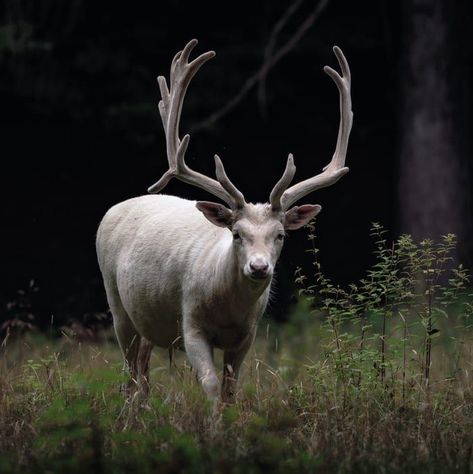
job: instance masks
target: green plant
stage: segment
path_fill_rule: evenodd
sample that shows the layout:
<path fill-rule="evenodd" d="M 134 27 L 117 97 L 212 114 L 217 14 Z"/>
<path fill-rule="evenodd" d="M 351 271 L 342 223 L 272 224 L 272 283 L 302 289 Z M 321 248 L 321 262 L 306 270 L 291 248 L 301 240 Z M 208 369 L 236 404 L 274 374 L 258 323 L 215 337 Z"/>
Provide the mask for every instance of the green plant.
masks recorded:
<path fill-rule="evenodd" d="M 406 473 L 470 472 L 473 440 L 473 334 L 471 330 L 472 298 L 468 289 L 468 272 L 448 259 L 456 240 L 448 235 L 438 244 L 428 241 L 415 243 L 407 235 L 389 243 L 383 228 L 373 226 L 376 261 L 362 280 L 343 289 L 326 278 L 315 258 L 313 277 L 306 277 L 299 271 L 301 298 L 291 312 L 288 323 L 277 325 L 266 319 L 245 362 L 236 405 L 223 408 L 220 419 L 210 417 L 209 405 L 181 351 L 176 351 L 170 368 L 167 351 L 153 351 L 150 398 L 125 398 L 119 387 L 126 381 L 119 347 L 107 335 L 83 340 L 69 337 L 65 330 L 60 338 L 30 331 L 5 339 L 1 345 L 0 374 L 0 472 L 5 473 L 68 472 L 215 473 L 383 472 Z M 310 254 L 317 256 L 314 245 Z"/>
<path fill-rule="evenodd" d="M 454 265 L 451 255 L 456 245 L 456 237 L 452 234 L 444 235 L 439 243 L 427 239 L 415 243 L 409 235 L 403 235 L 393 242 L 386 240 L 386 231 L 379 223 L 373 223 L 371 230 L 375 245 L 374 253 L 375 261 L 362 279 L 343 288 L 333 283 L 322 271 L 314 241 L 313 225 L 309 226 L 308 238 L 312 244 L 310 252 L 313 256 L 314 273 L 311 281 L 298 267 L 295 280 L 301 285 L 300 294 L 306 296 L 311 302 L 315 312 L 323 319 L 327 332 L 331 337 L 324 343 L 327 355 L 335 372 L 343 383 L 358 386 L 363 381 L 374 386 L 379 382 L 385 391 L 390 391 L 393 395 L 400 381 L 402 398 L 406 398 L 406 384 L 421 382 L 428 389 L 430 385 L 433 360 L 433 341 L 441 335 L 441 326 L 449 328 L 445 321 L 462 321 L 463 334 L 471 328 L 472 295 L 469 291 L 469 272 L 461 265 Z M 462 352 L 457 348 L 457 364 Z M 412 362 L 408 356 L 408 352 L 416 357 Z M 456 340 L 457 346 L 461 344 L 462 338 Z"/>

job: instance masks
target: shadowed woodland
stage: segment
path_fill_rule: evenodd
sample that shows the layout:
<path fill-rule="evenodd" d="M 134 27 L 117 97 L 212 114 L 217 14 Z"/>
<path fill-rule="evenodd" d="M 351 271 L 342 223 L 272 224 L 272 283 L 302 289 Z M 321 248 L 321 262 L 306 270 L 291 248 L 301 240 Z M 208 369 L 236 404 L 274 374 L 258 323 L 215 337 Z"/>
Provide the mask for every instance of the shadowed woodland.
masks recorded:
<path fill-rule="evenodd" d="M 432 0 L 370 1 L 319 0 L 214 2 L 177 1 L 128 3 L 82 0 L 6 0 L 0 6 L 0 113 L 2 128 L 2 233 L 0 287 L 0 472 L 219 472 L 223 473 L 274 472 L 473 472 L 473 415 L 473 299 L 470 270 L 473 266 L 471 191 L 473 51 L 471 38 L 472 2 Z M 158 75 L 168 75 L 171 59 L 192 37 L 200 40 L 194 55 L 213 49 L 218 54 L 199 71 L 186 97 L 179 135 L 192 135 L 185 159 L 193 169 L 214 177 L 213 154 L 220 155 L 230 178 L 250 202 L 265 202 L 283 171 L 288 153 L 294 153 L 298 181 L 319 173 L 330 160 L 336 144 L 339 121 L 338 91 L 322 66 L 338 67 L 331 47 L 341 47 L 351 67 L 354 120 L 346 160 L 351 171 L 336 184 L 300 201 L 324 207 L 316 222 L 288 235 L 277 268 L 272 298 L 244 364 L 235 404 L 223 406 L 218 418 L 209 418 L 210 407 L 183 353 L 152 352 L 149 398 L 124 397 L 119 388 L 126 381 L 97 262 L 94 241 L 100 219 L 113 204 L 144 193 L 168 168 L 165 139 L 158 110 Z M 201 190 L 173 179 L 163 192 L 191 199 L 214 200 Z M 220 362 L 215 362 L 219 378 L 225 370 Z"/>
<path fill-rule="evenodd" d="M 306 201 L 324 205 L 317 226 L 322 262 L 328 273 L 341 282 L 361 276 L 370 254 L 366 237 L 371 221 L 380 221 L 396 234 L 410 231 L 416 238 L 435 237 L 450 232 L 459 234 L 459 252 L 465 265 L 471 263 L 470 178 L 471 42 L 469 38 L 470 2 L 462 1 L 446 6 L 442 1 L 365 2 L 321 1 L 239 3 L 231 6 L 217 3 L 203 7 L 192 2 L 145 3 L 138 8 L 104 2 L 96 3 L 80 0 L 63 3 L 52 0 L 37 2 L 9 0 L 1 7 L 0 44 L 0 86 L 5 171 L 2 186 L 3 251 L 0 293 L 3 307 L 28 293 L 37 323 L 63 322 L 106 310 L 95 257 L 94 237 L 99 220 L 112 204 L 143 193 L 166 168 L 164 138 L 157 108 L 159 93 L 155 77 L 167 73 L 171 56 L 192 37 L 200 39 L 199 51 L 214 49 L 218 55 L 201 72 L 187 97 L 182 129 L 193 134 L 187 159 L 194 168 L 213 175 L 213 153 L 221 155 L 230 176 L 252 201 L 264 201 L 283 169 L 288 152 L 294 153 L 298 179 L 317 173 L 329 161 L 335 145 L 338 117 L 337 91 L 322 71 L 324 64 L 335 65 L 331 46 L 341 45 L 352 67 L 354 122 L 347 162 L 352 171 L 337 186 L 317 193 Z M 304 263 L 302 231 L 291 234 L 278 268 L 277 303 L 269 309 L 277 319 L 284 319 L 293 291 L 294 268 Z M 205 193 L 173 181 L 165 192 L 189 198 L 209 198 Z"/>

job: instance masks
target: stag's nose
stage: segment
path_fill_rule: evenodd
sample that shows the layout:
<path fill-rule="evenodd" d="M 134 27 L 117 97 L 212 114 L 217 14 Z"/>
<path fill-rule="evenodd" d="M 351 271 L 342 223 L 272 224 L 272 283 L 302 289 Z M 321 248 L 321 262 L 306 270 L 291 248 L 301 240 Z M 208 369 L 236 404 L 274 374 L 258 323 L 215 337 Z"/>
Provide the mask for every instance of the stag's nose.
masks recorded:
<path fill-rule="evenodd" d="M 251 272 L 251 276 L 255 278 L 264 278 L 268 276 L 269 270 L 269 264 L 261 259 L 256 259 L 258 260 L 251 261 L 249 264 Z"/>

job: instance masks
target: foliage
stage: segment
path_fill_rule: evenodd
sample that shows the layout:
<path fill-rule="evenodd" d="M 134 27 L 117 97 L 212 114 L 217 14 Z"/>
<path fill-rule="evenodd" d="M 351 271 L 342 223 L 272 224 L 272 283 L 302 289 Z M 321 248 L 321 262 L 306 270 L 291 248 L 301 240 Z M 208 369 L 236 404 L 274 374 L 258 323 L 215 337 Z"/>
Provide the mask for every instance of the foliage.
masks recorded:
<path fill-rule="evenodd" d="M 107 333 L 88 342 L 69 330 L 54 339 L 35 331 L 4 339 L 0 364 L 0 472 L 72 472 L 256 473 L 343 472 L 471 472 L 473 436 L 473 397 L 470 367 L 473 362 L 473 338 L 471 332 L 471 296 L 468 290 L 468 273 L 448 258 L 456 239 L 447 235 L 440 244 L 429 241 L 415 243 L 406 235 L 388 244 L 384 229 L 377 225 L 373 226 L 376 261 L 363 280 L 342 289 L 325 277 L 315 259 L 313 282 L 299 272 L 297 279 L 303 286 L 300 299 L 286 325 L 275 325 L 264 318 L 255 344 L 245 362 L 237 404 L 223 408 L 220 416 L 215 418 L 182 353 L 176 354 L 170 368 L 166 353 L 152 353 L 151 396 L 144 400 L 139 392 L 127 400 L 119 389 L 126 381 L 119 349 Z M 314 247 L 310 254 L 318 257 Z"/>
<path fill-rule="evenodd" d="M 296 280 L 301 286 L 301 291 L 325 317 L 324 324 L 330 336 L 324 346 L 332 369 L 343 380 L 356 385 L 363 382 L 375 385 L 380 384 L 386 389 L 395 392 L 399 387 L 405 400 L 407 387 L 419 382 L 428 390 L 431 381 L 432 353 L 434 340 L 440 337 L 442 325 L 451 351 L 456 355 L 451 377 L 458 371 L 465 337 L 471 336 L 473 304 L 473 299 L 468 287 L 470 280 L 469 272 L 461 264 L 455 265 L 451 256 L 456 247 L 456 237 L 452 234 L 445 235 L 438 244 L 428 238 L 417 243 L 408 235 L 402 235 L 395 241 L 390 243 L 385 237 L 386 231 L 379 223 L 373 223 L 370 234 L 375 240 L 375 262 L 362 279 L 343 288 L 335 284 L 323 274 L 317 258 L 318 251 L 314 245 L 313 225 L 309 225 L 309 239 L 313 245 L 310 251 L 314 258 L 314 281 L 307 285 L 307 278 L 298 268 Z M 452 324 L 459 325 L 460 332 L 452 333 Z"/>

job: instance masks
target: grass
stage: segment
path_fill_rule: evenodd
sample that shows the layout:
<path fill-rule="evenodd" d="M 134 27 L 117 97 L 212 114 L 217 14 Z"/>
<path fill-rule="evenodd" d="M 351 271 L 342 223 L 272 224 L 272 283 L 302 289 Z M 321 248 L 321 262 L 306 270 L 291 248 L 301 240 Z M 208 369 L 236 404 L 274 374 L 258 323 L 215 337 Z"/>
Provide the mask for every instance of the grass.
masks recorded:
<path fill-rule="evenodd" d="M 473 336 L 470 323 L 471 305 L 467 272 L 461 267 L 453 267 L 448 256 L 455 243 L 452 236 L 438 244 L 428 241 L 416 244 L 404 236 L 390 244 L 384 239 L 383 228 L 374 229 L 376 262 L 363 280 L 342 289 L 325 277 L 314 259 L 314 275 L 307 277 L 298 272 L 302 295 L 287 324 L 278 325 L 262 320 L 257 339 L 245 362 L 237 403 L 224 409 L 219 419 L 210 417 L 210 407 L 182 353 L 176 353 L 170 367 L 166 351 L 155 350 L 152 359 L 150 399 L 125 399 L 119 388 L 125 381 L 120 354 L 111 330 L 102 331 L 93 341 L 82 340 L 67 332 L 56 338 L 28 331 L 23 336 L 5 338 L 1 346 L 0 377 L 0 472 L 111 472 L 216 473 L 385 472 L 469 472 L 473 470 Z"/>
<path fill-rule="evenodd" d="M 434 360 L 439 360 L 429 390 L 415 378 L 410 379 L 406 398 L 390 384 L 388 390 L 375 380 L 354 384 L 341 377 L 326 354 L 320 351 L 320 340 L 329 336 L 321 325 L 299 321 L 285 327 L 263 328 L 260 336 L 246 363 L 237 404 L 224 410 L 217 423 L 209 415 L 209 406 L 182 355 L 178 355 L 170 369 L 165 353 L 154 352 L 152 362 L 152 392 L 147 404 L 138 398 L 127 402 L 118 389 L 124 379 L 119 351 L 113 342 L 81 343 L 66 339 L 51 340 L 41 336 L 28 336 L 4 345 L 0 379 L 0 472 L 74 472 L 85 469 L 92 472 L 290 472 L 469 472 L 473 465 L 473 397 L 470 369 L 465 369 L 453 379 L 454 362 L 444 347 L 435 347 Z M 463 342 L 463 362 L 471 367 L 473 340 Z"/>

